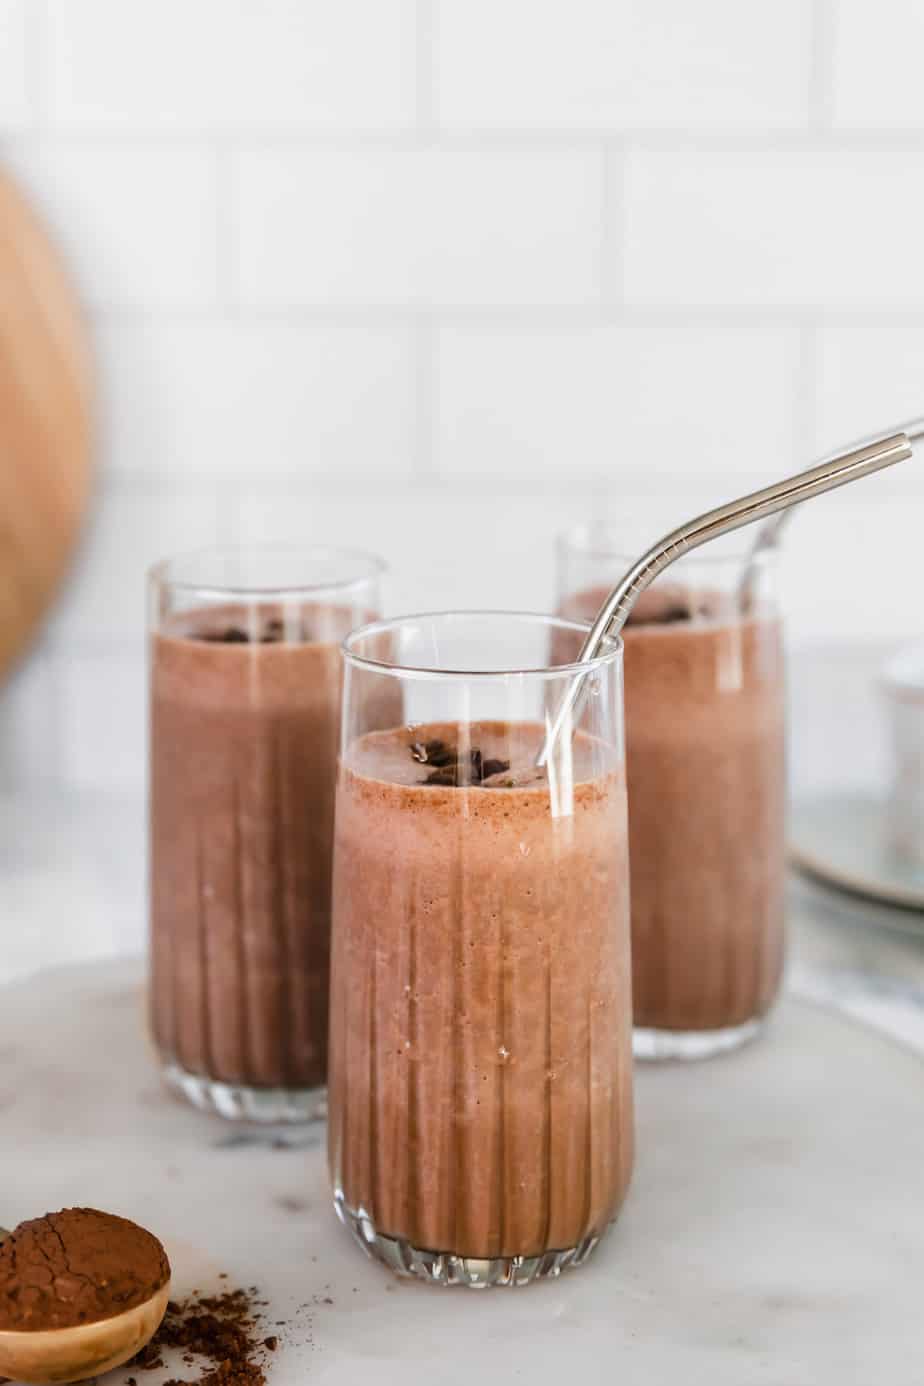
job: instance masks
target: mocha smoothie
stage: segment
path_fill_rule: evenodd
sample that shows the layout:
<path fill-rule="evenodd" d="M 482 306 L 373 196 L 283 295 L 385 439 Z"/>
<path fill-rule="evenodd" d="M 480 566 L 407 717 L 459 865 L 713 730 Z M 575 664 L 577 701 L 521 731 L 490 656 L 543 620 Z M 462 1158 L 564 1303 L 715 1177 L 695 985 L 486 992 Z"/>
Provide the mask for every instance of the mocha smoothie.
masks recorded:
<path fill-rule="evenodd" d="M 311 1089 L 326 1080 L 332 839 L 341 678 L 339 639 L 351 623 L 349 609 L 306 605 L 294 618 L 267 607 L 254 628 L 248 614 L 231 608 L 187 614 L 152 639 L 151 760 L 152 1023 L 155 1041 L 165 1061 L 193 1075 L 254 1088 Z"/>
<path fill-rule="evenodd" d="M 617 1213 L 627 1188 L 632 1161 L 631 1008 L 628 956 L 627 848 L 622 768 L 615 753 L 586 735 L 575 738 L 573 787 L 560 816 L 552 816 L 546 775 L 531 768 L 542 733 L 537 725 L 489 722 L 398 729 L 362 736 L 346 751 L 339 774 L 335 857 L 329 1148 L 332 1176 L 340 1210 L 349 1221 L 363 1215 L 381 1235 L 420 1248 L 474 1258 L 528 1257 L 576 1247 L 599 1236 Z"/>
<path fill-rule="evenodd" d="M 779 621 L 769 614 L 731 615 L 719 594 L 693 594 L 680 583 L 664 582 L 641 596 L 623 633 L 631 883 L 634 1018 L 636 1026 L 662 1031 L 716 1031 L 740 1026 L 766 1013 L 779 987 L 783 954 L 785 774 L 783 659 Z M 602 587 L 577 594 L 563 604 L 563 613 L 584 620 L 594 617 L 608 591 Z"/>

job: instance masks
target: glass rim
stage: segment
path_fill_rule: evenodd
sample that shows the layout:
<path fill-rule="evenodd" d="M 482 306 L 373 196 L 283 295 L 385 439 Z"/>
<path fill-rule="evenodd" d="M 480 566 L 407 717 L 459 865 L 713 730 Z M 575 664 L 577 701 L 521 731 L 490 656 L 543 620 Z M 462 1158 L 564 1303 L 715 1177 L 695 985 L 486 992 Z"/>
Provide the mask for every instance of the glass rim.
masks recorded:
<path fill-rule="evenodd" d="M 407 614 L 369 622 L 351 631 L 340 644 L 343 657 L 350 665 L 388 676 L 440 680 L 496 680 L 516 676 L 551 678 L 578 674 L 619 662 L 623 652 L 623 639 L 619 636 L 605 636 L 607 650 L 590 660 L 557 665 L 487 669 L 460 669 L 396 663 L 359 654 L 350 646 L 353 642 L 392 632 L 409 623 L 459 618 L 484 619 L 500 618 L 517 622 L 539 623 L 546 627 L 579 633 L 586 636 L 592 629 L 592 622 L 578 621 L 548 613 L 499 609 L 451 609 Z"/>
<path fill-rule="evenodd" d="M 226 599 L 230 597 L 279 599 L 347 593 L 381 577 L 388 570 L 385 560 L 365 550 L 342 548 L 330 545 L 303 545 L 296 543 L 231 543 L 208 545 L 160 559 L 147 569 L 147 581 L 150 586 L 160 585 L 176 591 L 200 593 L 204 596 Z M 222 555 L 296 555 L 308 559 L 325 557 L 351 560 L 366 565 L 366 571 L 353 577 L 315 582 L 277 584 L 245 583 L 223 583 L 191 580 L 171 575 L 171 570 L 181 564 Z"/>
<path fill-rule="evenodd" d="M 605 544 L 606 527 L 596 531 L 594 525 L 584 522 L 558 532 L 555 542 L 557 553 L 592 559 L 610 559 L 624 566 L 626 570 L 641 557 L 639 552 L 631 553 L 621 543 Z M 715 547 L 711 542 L 687 552 L 676 560 L 676 564 L 701 564 L 705 567 L 716 567 L 736 564 L 740 566 L 752 558 L 759 563 L 768 562 L 775 553 L 776 549 L 765 549 L 756 554 L 745 544 L 725 552 L 709 552 Z M 595 533 L 600 535 L 599 543 L 592 541 Z M 658 536 L 652 536 L 652 544 Z"/>

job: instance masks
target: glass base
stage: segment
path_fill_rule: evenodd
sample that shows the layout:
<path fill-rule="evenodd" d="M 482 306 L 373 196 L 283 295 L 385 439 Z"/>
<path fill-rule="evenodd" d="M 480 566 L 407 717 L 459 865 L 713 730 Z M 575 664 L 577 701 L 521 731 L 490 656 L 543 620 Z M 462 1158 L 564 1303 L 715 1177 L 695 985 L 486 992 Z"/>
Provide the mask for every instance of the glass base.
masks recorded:
<path fill-rule="evenodd" d="M 563 1250 L 551 1250 L 533 1257 L 516 1256 L 489 1258 L 467 1257 L 415 1247 L 405 1239 L 386 1236 L 377 1231 L 369 1216 L 362 1210 L 355 1210 L 347 1204 L 340 1188 L 334 1192 L 334 1210 L 365 1253 L 400 1276 L 446 1286 L 462 1285 L 474 1289 L 523 1286 L 539 1279 L 557 1277 L 564 1271 L 583 1265 L 599 1243 L 599 1235 L 589 1236 L 577 1246 Z"/>
<path fill-rule="evenodd" d="M 168 1086 L 200 1110 L 215 1113 L 230 1121 L 270 1125 L 307 1123 L 325 1120 L 327 1115 L 327 1086 L 308 1088 L 255 1087 L 221 1081 L 187 1071 L 174 1061 L 167 1061 L 163 1067 L 163 1076 Z"/>
<path fill-rule="evenodd" d="M 756 1038 L 764 1029 L 764 1022 L 761 1018 L 748 1021 L 739 1026 L 700 1031 L 677 1031 L 646 1027 L 635 1027 L 633 1031 L 633 1053 L 636 1059 L 647 1061 L 687 1060 L 694 1061 L 733 1051 Z"/>

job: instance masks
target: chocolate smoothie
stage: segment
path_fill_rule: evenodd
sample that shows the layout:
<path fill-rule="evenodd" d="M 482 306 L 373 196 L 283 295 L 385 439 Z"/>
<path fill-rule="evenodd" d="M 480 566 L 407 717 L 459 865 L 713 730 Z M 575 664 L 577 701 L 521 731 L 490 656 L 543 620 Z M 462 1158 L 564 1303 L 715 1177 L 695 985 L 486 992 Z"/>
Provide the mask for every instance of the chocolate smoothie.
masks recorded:
<path fill-rule="evenodd" d="M 409 1248 L 484 1260 L 590 1249 L 619 1210 L 629 1181 L 633 1142 L 625 790 L 617 752 L 582 734 L 574 742 L 574 790 L 562 816 L 552 816 L 547 776 L 532 767 L 543 734 L 536 723 L 434 724 L 361 736 L 346 752 L 340 770 L 335 848 L 329 1154 L 339 1212 L 383 1255 L 381 1237 L 399 1243 L 402 1268 L 409 1268 Z"/>
<path fill-rule="evenodd" d="M 693 590 L 666 580 L 642 595 L 623 631 L 631 883 L 634 1020 L 644 1030 L 680 1032 L 732 1031 L 762 1016 L 774 1000 L 780 982 L 783 952 L 785 761 L 783 657 L 779 621 L 770 613 L 737 614 L 730 596 Z M 562 614 L 585 620 L 593 618 L 608 592 L 600 586 L 565 600 Z"/>
<path fill-rule="evenodd" d="M 327 1054 L 331 860 L 342 661 L 338 642 L 354 622 L 350 607 L 303 606 L 296 616 L 267 605 L 254 623 L 254 611 L 228 608 L 177 615 L 153 638 L 151 716 L 151 842 L 152 1022 L 155 1041 L 166 1063 L 188 1075 L 247 1088 L 312 1089 L 326 1082 Z"/>

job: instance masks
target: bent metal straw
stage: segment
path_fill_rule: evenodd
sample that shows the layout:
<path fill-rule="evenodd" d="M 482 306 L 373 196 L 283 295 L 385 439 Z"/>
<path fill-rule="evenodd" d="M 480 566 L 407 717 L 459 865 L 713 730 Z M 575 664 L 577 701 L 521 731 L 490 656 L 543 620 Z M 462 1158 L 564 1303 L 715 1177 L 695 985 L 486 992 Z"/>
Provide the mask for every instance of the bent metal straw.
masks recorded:
<path fill-rule="evenodd" d="M 637 598 L 665 569 L 689 551 L 730 532 L 911 457 L 911 438 L 924 435 L 924 426 L 918 423 L 909 426 L 911 433 L 901 430 L 882 436 L 777 483 L 727 503 L 679 526 L 652 546 L 627 570 L 600 608 L 576 662 L 580 664 L 596 657 L 604 640 L 620 632 Z M 535 764 L 545 766 L 557 741 L 567 727 L 572 732 L 579 716 L 588 671 L 576 672 L 547 727 L 546 737 Z"/>
<path fill-rule="evenodd" d="M 741 607 L 746 610 L 750 604 L 762 555 L 778 546 L 782 532 L 797 507 L 793 506 L 776 513 L 759 529 L 745 561 L 738 590 Z M 924 435 L 924 418 L 916 418 L 896 428 L 896 433 L 904 433 L 912 445 Z M 875 440 L 867 437 L 853 444 L 856 449 Z"/>

